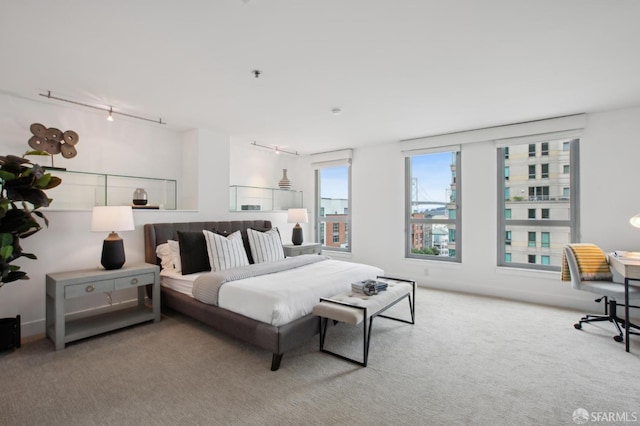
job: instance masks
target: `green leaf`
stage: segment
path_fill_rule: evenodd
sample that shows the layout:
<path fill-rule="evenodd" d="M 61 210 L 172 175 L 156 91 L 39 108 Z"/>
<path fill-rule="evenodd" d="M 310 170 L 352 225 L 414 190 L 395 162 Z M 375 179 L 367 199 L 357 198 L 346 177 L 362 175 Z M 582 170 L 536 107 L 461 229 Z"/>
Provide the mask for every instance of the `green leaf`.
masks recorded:
<path fill-rule="evenodd" d="M 50 156 L 52 155 L 47 152 L 42 150 L 31 150 L 33 151 L 28 151 L 23 155 L 26 156 L 34 155 L 41 156 Z"/>
<path fill-rule="evenodd" d="M 14 173 L 8 171 L 2 170 L 0 170 L 0 178 L 5 181 L 10 181 L 15 179 L 16 177 Z"/>

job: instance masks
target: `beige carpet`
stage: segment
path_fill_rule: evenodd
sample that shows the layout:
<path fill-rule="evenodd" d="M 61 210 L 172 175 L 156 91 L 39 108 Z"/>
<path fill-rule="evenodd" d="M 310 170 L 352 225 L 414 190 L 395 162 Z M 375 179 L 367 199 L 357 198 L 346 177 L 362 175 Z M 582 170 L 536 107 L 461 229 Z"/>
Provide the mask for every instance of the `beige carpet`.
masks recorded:
<path fill-rule="evenodd" d="M 319 352 L 317 339 L 284 356 L 279 372 L 270 372 L 271 354 L 226 337 L 176 314 L 164 315 L 161 323 L 140 325 L 68 345 L 66 349 L 56 352 L 50 340 L 35 339 L 14 352 L 0 354 L 0 425 L 10 425 L 392 425 L 573 425 L 572 413 L 582 407 L 594 416 L 604 412 L 640 421 L 640 337 L 632 338 L 631 353 L 625 353 L 623 344 L 614 341 L 612 324 L 586 325 L 581 332 L 572 328 L 581 313 L 540 306 L 419 288 L 417 299 L 417 324 L 413 326 L 383 319 L 375 320 L 368 368 L 359 367 Z M 361 331 L 341 325 L 330 330 L 329 342 L 344 350 L 354 338 L 352 353 L 359 355 Z M 404 303 L 393 309 L 398 312 L 408 310 Z"/>

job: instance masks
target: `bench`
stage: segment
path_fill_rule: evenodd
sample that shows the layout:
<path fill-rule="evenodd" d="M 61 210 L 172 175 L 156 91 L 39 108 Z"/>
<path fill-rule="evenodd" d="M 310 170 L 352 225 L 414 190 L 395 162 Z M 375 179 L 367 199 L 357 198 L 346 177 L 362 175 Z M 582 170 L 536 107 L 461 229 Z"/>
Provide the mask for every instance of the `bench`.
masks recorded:
<path fill-rule="evenodd" d="M 330 298 L 320 298 L 319 303 L 313 307 L 313 314 L 319 317 L 320 323 L 320 351 L 362 366 L 367 367 L 373 318 L 380 317 L 411 324 L 415 324 L 415 281 L 390 277 L 378 276 L 375 280 L 384 282 L 388 284 L 387 289 L 374 295 L 368 296 L 358 292 L 350 292 L 334 296 Z M 325 345 L 328 320 L 332 320 L 336 323 L 341 322 L 356 326 L 363 322 L 363 360 L 359 361 L 326 349 Z M 407 320 L 383 315 L 384 312 L 405 298 L 409 301 L 411 320 Z"/>

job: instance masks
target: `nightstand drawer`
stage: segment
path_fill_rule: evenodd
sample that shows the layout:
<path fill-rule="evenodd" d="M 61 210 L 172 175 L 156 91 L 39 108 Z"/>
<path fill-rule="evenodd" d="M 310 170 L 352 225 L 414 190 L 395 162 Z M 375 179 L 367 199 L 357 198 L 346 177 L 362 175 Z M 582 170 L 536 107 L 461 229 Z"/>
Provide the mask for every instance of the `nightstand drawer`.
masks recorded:
<path fill-rule="evenodd" d="M 115 289 L 118 290 L 126 288 L 142 286 L 142 285 L 153 284 L 155 281 L 155 273 L 146 273 L 148 274 L 143 274 L 132 276 L 115 279 Z"/>
<path fill-rule="evenodd" d="M 105 292 L 114 291 L 114 280 L 104 280 L 102 281 L 97 281 L 89 283 L 85 283 L 73 285 L 66 286 L 64 290 L 65 292 L 65 299 L 86 296 L 93 293 Z"/>

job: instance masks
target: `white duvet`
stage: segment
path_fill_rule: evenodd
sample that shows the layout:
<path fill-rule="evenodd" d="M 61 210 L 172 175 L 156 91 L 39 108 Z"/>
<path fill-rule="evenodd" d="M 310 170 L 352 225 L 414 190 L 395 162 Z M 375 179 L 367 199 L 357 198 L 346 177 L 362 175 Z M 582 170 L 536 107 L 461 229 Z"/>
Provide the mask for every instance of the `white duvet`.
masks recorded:
<path fill-rule="evenodd" d="M 351 291 L 351 283 L 383 275 L 382 269 L 367 265 L 329 259 L 323 261 L 276 273 L 263 275 L 224 283 L 218 294 L 218 306 L 259 321 L 278 326 L 286 324 L 311 313 L 314 305 L 318 303 L 320 297 L 328 297 Z M 166 275 L 170 275 L 174 286 L 178 274 L 171 274 L 163 272 L 163 286 Z M 195 279 L 188 276 L 182 276 L 190 278 L 185 281 L 192 283 Z"/>

